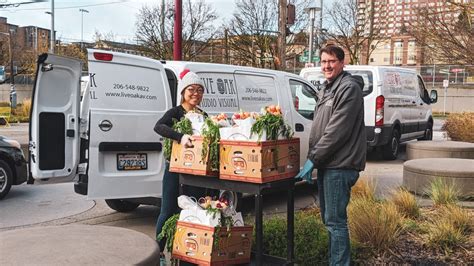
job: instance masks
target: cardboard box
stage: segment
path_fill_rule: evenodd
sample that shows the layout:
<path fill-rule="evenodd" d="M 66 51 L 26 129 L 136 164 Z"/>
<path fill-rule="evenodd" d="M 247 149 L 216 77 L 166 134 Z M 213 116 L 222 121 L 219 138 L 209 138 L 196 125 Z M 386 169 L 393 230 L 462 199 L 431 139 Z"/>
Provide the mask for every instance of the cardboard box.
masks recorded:
<path fill-rule="evenodd" d="M 203 137 L 197 136 L 192 136 L 195 140 L 193 141 L 194 147 L 190 148 L 185 148 L 177 142 L 173 142 L 173 143 L 170 161 L 170 171 L 173 172 L 191 174 L 195 175 L 214 176 L 218 176 L 218 171 L 212 171 L 207 159 L 203 161 L 201 158 L 202 149 L 203 145 Z"/>
<path fill-rule="evenodd" d="M 292 178 L 299 172 L 300 147 L 298 138 L 294 138 L 289 140 L 263 141 L 259 142 L 222 140 L 220 142 L 220 165 L 219 178 L 224 179 L 255 183 L 264 183 L 288 178 Z"/>
<path fill-rule="evenodd" d="M 180 260 L 202 265 L 224 265 L 250 263 L 250 256 L 252 240 L 252 236 L 253 226 L 231 227 L 229 231 L 225 228 L 207 226 L 186 222 L 178 221 L 173 243 L 172 257 Z M 217 234 L 217 240 L 214 238 Z"/>

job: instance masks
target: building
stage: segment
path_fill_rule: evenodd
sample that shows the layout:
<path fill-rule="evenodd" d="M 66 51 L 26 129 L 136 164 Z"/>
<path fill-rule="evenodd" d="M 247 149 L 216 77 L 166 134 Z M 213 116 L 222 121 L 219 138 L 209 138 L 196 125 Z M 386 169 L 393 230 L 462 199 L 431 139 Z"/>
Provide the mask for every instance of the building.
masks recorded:
<path fill-rule="evenodd" d="M 369 64 L 380 65 L 417 65 L 424 64 L 424 48 L 417 45 L 415 38 L 407 33 L 410 25 L 417 24 L 419 8 L 423 8 L 427 7 L 448 19 L 456 19 L 459 14 L 452 12 L 452 2 L 457 3 L 470 3 L 470 0 L 453 0 L 449 1 L 443 0 L 358 0 L 358 27 L 367 34 L 375 27 L 377 27 L 378 33 L 383 39 L 376 44 L 372 44 L 373 51 L 370 57 Z"/>
<path fill-rule="evenodd" d="M 9 54 L 10 46 L 10 38 L 12 38 L 11 42 L 12 46 L 14 66 L 18 66 L 19 64 L 20 56 L 31 51 L 35 55 L 45 52 L 49 49 L 50 41 L 50 30 L 34 26 L 24 26 L 22 27 L 17 25 L 9 24 L 6 17 L 0 17 L 0 46 L 4 51 L 1 53 Z M 9 62 L 5 62 L 5 60 L 9 60 L 10 57 L 0 56 L 0 65 L 9 65 Z"/>

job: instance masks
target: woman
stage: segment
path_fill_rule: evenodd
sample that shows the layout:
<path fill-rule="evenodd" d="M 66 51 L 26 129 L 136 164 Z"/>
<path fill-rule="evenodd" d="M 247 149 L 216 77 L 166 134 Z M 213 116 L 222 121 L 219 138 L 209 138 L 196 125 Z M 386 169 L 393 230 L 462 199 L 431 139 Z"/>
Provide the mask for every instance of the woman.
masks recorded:
<path fill-rule="evenodd" d="M 180 144 L 186 147 L 192 146 L 193 138 L 189 135 L 179 133 L 172 129 L 174 118 L 178 122 L 187 112 L 194 111 L 199 112 L 207 116 L 202 110 L 197 107 L 202 101 L 204 90 L 204 84 L 200 78 L 194 73 L 188 70 L 184 70 L 180 75 L 180 81 L 178 85 L 178 90 L 181 94 L 181 104 L 167 111 L 161 119 L 155 124 L 154 131 L 164 137 L 180 142 Z M 165 162 L 165 171 L 162 185 L 163 189 L 160 213 L 156 225 L 156 232 L 157 236 L 161 233 L 164 223 L 173 215 L 179 211 L 177 203 L 177 198 L 179 195 L 179 178 L 177 173 L 169 172 L 169 162 Z M 205 195 L 205 189 L 193 188 L 187 187 L 186 194 L 194 196 L 198 198 Z M 164 238 L 159 241 L 160 252 L 164 251 L 166 241 Z"/>

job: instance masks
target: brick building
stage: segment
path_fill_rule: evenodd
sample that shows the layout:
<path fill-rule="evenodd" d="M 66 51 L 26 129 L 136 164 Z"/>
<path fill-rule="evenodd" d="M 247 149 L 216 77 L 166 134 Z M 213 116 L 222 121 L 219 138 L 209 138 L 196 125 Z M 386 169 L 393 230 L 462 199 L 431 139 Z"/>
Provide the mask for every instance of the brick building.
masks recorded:
<path fill-rule="evenodd" d="M 446 19 L 457 19 L 458 14 L 452 12 L 452 4 L 449 2 L 462 3 L 470 3 L 472 0 L 453 0 L 449 1 L 443 0 L 358 0 L 358 27 L 368 33 L 372 25 L 378 25 L 381 35 L 385 37 L 383 41 L 379 42 L 376 46 L 372 46 L 374 49 L 370 57 L 369 64 L 380 65 L 417 65 L 424 64 L 424 51 L 423 47 L 418 46 L 414 37 L 407 34 L 407 29 L 418 20 L 418 9 L 426 7 L 436 13 L 442 14 Z M 426 29 L 430 31 L 436 29 Z"/>
<path fill-rule="evenodd" d="M 30 52 L 35 54 L 35 55 L 46 51 L 49 49 L 50 39 L 50 30 L 34 26 L 21 26 L 9 24 L 6 17 L 0 17 L 0 49 L 2 49 L 2 54 L 9 54 L 10 44 L 9 45 L 10 35 L 12 39 L 13 57 L 14 65 L 17 66 L 21 56 L 26 53 Z M 9 55 L 0 57 L 0 65 L 6 65 L 9 70 Z"/>

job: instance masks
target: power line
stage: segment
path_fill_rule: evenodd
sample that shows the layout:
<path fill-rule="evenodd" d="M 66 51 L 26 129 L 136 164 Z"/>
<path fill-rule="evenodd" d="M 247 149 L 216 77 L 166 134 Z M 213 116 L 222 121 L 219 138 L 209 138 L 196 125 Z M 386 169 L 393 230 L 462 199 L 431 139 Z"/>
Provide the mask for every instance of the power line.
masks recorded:
<path fill-rule="evenodd" d="M 56 7 L 55 10 L 64 9 L 73 9 L 85 7 L 101 6 L 106 5 L 117 4 L 121 4 L 125 2 L 130 2 L 130 0 L 122 0 L 120 1 L 111 2 L 105 3 L 96 4 L 82 5 L 73 6 L 63 7 Z M 9 11 L 25 11 L 44 10 L 50 10 L 50 8 L 26 8 L 22 9 L 14 8 L 5 8 L 2 10 Z"/>

